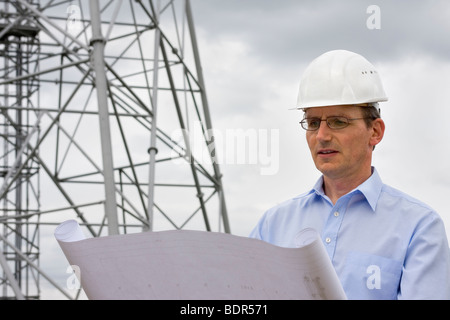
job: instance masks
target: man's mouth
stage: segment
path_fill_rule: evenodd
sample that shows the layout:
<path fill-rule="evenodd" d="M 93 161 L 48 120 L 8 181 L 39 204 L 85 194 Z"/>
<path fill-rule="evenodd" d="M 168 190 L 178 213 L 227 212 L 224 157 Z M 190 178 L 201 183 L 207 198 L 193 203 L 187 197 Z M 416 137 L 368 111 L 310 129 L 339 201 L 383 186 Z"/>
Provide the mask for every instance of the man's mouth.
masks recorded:
<path fill-rule="evenodd" d="M 333 154 L 338 153 L 338 151 L 331 149 L 322 149 L 318 151 L 318 154 L 321 155 L 329 155 Z"/>

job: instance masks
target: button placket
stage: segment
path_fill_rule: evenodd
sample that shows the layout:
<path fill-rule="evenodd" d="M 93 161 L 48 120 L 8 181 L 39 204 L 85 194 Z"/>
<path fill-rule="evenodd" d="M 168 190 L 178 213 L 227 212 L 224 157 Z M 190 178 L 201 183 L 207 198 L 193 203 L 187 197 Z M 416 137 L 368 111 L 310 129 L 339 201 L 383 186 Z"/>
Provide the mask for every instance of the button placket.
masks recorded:
<path fill-rule="evenodd" d="M 331 208 L 329 215 L 323 230 L 323 238 L 324 244 L 330 258 L 333 259 L 337 239 L 339 230 L 341 225 L 344 214 L 342 210 L 342 203 L 340 203 L 339 206 L 334 206 L 336 207 Z"/>

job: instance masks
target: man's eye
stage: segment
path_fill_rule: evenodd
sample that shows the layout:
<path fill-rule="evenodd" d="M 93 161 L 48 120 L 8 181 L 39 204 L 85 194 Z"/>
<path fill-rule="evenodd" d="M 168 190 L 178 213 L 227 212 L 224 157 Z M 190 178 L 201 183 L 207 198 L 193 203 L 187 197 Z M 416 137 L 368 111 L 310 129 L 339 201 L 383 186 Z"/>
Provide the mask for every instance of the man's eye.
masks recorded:
<path fill-rule="evenodd" d="M 347 120 L 344 118 L 339 117 L 335 118 L 329 119 L 329 122 L 331 126 L 337 128 L 342 127 L 347 125 Z"/>
<path fill-rule="evenodd" d="M 320 126 L 320 120 L 318 119 L 309 119 L 308 122 L 308 126 L 311 127 L 316 127 Z"/>

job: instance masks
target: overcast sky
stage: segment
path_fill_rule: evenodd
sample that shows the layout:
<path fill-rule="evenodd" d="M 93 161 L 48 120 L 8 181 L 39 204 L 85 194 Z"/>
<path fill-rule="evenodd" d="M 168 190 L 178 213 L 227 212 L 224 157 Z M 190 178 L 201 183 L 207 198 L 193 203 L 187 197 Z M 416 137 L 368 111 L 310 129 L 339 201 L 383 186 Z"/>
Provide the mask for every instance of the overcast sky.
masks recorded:
<path fill-rule="evenodd" d="M 239 164 L 225 161 L 221 166 L 232 233 L 239 235 L 247 235 L 265 210 L 298 194 L 308 191 L 320 175 L 313 165 L 305 140 L 305 133 L 298 124 L 303 112 L 287 110 L 295 106 L 299 80 L 304 69 L 311 60 L 328 50 L 343 49 L 354 51 L 364 56 L 375 65 L 381 75 L 389 101 L 381 104 L 382 114 L 387 126 L 384 139 L 375 151 L 373 164 L 379 172 L 384 182 L 428 203 L 440 213 L 445 222 L 448 234 L 450 229 L 450 211 L 445 202 L 450 193 L 450 130 L 448 124 L 450 113 L 450 40 L 450 4 L 446 1 L 360 1 L 228 0 L 191 0 L 214 128 L 221 133 L 239 129 L 258 131 L 258 139 L 275 140 L 279 143 L 264 154 L 258 155 L 258 164 Z M 272 174 L 263 174 L 261 169 L 269 167 L 278 169 Z M 377 28 L 369 29 L 367 23 Z"/>
<path fill-rule="evenodd" d="M 381 104 L 382 116 L 386 124 L 386 132 L 383 140 L 375 150 L 373 163 L 384 182 L 427 203 L 441 214 L 450 235 L 450 210 L 446 204 L 446 197 L 450 195 L 450 129 L 448 124 L 450 117 L 450 3 L 446 0 L 393 0 L 379 1 L 353 0 L 338 1 L 326 0 L 191 0 L 213 126 L 216 133 L 223 138 L 217 150 L 223 175 L 225 194 L 232 234 L 247 236 L 265 211 L 279 203 L 309 190 L 320 176 L 313 163 L 305 139 L 305 132 L 298 123 L 302 117 L 302 111 L 288 110 L 295 107 L 300 76 L 310 61 L 326 51 L 337 49 L 345 49 L 361 54 L 374 64 L 381 76 L 389 101 Z M 227 132 L 234 137 L 242 132 L 256 135 L 256 146 L 249 142 L 246 149 L 249 154 L 243 163 L 239 162 L 241 149 L 226 142 Z"/>

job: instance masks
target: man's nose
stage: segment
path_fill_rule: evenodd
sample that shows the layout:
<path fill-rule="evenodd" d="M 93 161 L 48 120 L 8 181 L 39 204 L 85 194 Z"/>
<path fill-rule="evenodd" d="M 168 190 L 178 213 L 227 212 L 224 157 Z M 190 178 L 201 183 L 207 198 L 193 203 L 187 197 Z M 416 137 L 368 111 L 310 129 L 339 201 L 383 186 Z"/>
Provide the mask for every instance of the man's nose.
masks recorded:
<path fill-rule="evenodd" d="M 321 121 L 320 125 L 316 132 L 316 139 L 324 141 L 329 141 L 331 138 L 331 130 L 328 126 L 326 122 L 327 121 Z"/>

